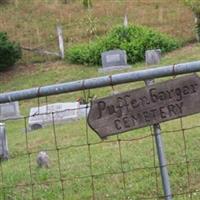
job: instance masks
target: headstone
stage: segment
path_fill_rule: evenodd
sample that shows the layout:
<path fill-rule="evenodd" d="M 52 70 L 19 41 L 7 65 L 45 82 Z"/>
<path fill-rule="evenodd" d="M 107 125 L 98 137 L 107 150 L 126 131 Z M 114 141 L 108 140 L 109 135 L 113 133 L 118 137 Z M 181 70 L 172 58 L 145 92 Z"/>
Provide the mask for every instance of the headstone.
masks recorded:
<path fill-rule="evenodd" d="M 58 103 L 46 105 L 44 106 L 31 108 L 30 113 L 29 122 L 29 126 L 30 130 L 35 130 L 44 127 L 45 125 L 52 124 L 53 120 L 54 120 L 55 123 L 61 123 L 78 119 L 78 114 L 79 106 L 80 106 L 79 102 L 70 102 L 66 103 Z"/>
<path fill-rule="evenodd" d="M 147 50 L 145 53 L 145 60 L 147 65 L 151 65 L 158 64 L 160 63 L 161 55 L 161 51 L 160 49 L 156 49 L 154 50 Z"/>
<path fill-rule="evenodd" d="M 145 53 L 145 61 L 147 65 L 155 65 L 160 64 L 161 54 L 161 49 L 156 49 L 154 50 L 147 50 Z M 152 85 L 154 82 L 154 80 L 146 80 L 145 83 L 147 85 Z"/>
<path fill-rule="evenodd" d="M 36 160 L 38 167 L 43 168 L 49 168 L 49 158 L 48 154 L 44 151 L 40 151 L 37 156 Z"/>
<path fill-rule="evenodd" d="M 101 55 L 102 64 L 102 68 L 98 71 L 103 72 L 105 72 L 115 70 L 116 70 L 129 68 L 132 67 L 127 64 L 127 58 L 126 51 L 122 50 L 110 50 L 112 51 L 103 52 Z"/>
<path fill-rule="evenodd" d="M 17 102 L 12 102 L 8 103 L 0 104 L 0 121 L 2 120 L 11 119 L 15 119 L 21 117 L 19 107 L 19 103 Z"/>
<path fill-rule="evenodd" d="M 7 160 L 8 158 L 8 149 L 7 140 L 5 128 L 5 124 L 4 123 L 0 123 L 0 159 L 3 160 Z"/>
<path fill-rule="evenodd" d="M 78 114 L 80 119 L 81 118 L 87 117 L 90 110 L 90 105 L 88 104 L 80 104 L 80 105 Z"/>

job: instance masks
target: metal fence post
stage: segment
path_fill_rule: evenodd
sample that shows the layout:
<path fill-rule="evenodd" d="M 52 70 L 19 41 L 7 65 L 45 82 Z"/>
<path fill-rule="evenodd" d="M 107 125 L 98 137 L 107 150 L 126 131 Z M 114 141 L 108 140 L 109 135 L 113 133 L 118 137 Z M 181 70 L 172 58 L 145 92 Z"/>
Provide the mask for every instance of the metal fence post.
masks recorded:
<path fill-rule="evenodd" d="M 155 138 L 157 152 L 159 163 L 160 170 L 162 182 L 165 199 L 166 200 L 172 200 L 172 196 L 170 184 L 169 176 L 168 172 L 166 159 L 165 156 L 164 147 L 162 139 L 160 125 L 158 124 L 154 124 L 153 127 Z M 145 82 L 146 86 L 149 86 L 154 84 L 154 80 L 146 80 Z"/>
<path fill-rule="evenodd" d="M 159 162 L 160 170 L 162 181 L 163 188 L 165 197 L 165 200 L 172 200 L 172 195 L 170 186 L 170 182 L 168 173 L 167 164 L 164 151 L 164 147 L 162 139 L 160 125 L 158 124 L 157 124 L 153 125 L 153 127 L 155 136 L 155 140 L 156 144 L 158 158 Z"/>
<path fill-rule="evenodd" d="M 168 173 L 167 164 L 165 156 L 164 147 L 162 139 L 160 125 L 158 124 L 154 124 L 153 127 L 155 138 L 157 152 L 159 163 L 160 171 L 162 182 L 165 199 L 166 200 L 172 200 L 172 195 L 170 186 L 170 182 Z M 149 64 L 155 65 L 153 64 L 160 64 L 160 60 L 161 50 L 159 49 L 155 50 L 150 50 L 145 52 L 145 58 L 147 66 Z M 154 84 L 154 80 L 152 79 L 148 80 L 145 80 L 145 84 L 146 86 L 150 86 Z"/>

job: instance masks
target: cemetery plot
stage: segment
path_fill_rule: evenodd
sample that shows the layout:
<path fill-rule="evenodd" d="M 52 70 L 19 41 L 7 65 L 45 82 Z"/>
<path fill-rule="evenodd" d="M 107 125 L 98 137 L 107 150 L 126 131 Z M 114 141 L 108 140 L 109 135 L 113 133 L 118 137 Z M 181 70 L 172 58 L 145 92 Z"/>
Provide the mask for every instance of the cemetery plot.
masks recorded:
<path fill-rule="evenodd" d="M 95 130 L 101 138 L 139 128 L 170 120 L 189 115 L 200 112 L 200 80 L 198 76 L 194 75 L 190 75 L 161 83 L 142 88 L 103 98 L 93 101 L 91 107 L 88 118 L 88 122 L 91 128 Z"/>

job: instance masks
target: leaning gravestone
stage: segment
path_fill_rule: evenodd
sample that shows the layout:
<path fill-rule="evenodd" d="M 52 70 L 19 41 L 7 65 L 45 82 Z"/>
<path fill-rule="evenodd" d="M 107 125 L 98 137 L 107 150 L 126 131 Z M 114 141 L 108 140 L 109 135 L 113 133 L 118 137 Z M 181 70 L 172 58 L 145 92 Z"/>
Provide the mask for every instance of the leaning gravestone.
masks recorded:
<path fill-rule="evenodd" d="M 15 119 L 21 117 L 19 107 L 19 103 L 17 102 L 12 102 L 8 103 L 0 104 L 0 121 L 3 120 L 11 119 Z"/>
<path fill-rule="evenodd" d="M 101 55 L 102 64 L 102 68 L 98 70 L 101 72 L 106 72 L 114 70 L 118 70 L 123 69 L 130 68 L 131 66 L 127 64 L 127 58 L 126 51 L 122 50 L 110 50 L 112 51 L 103 52 Z"/>
<path fill-rule="evenodd" d="M 7 140 L 5 128 L 5 124 L 4 123 L 0 123 L 0 160 L 7 160 L 8 158 L 8 149 Z"/>
<path fill-rule="evenodd" d="M 61 123 L 73 120 L 78 119 L 78 114 L 79 106 L 80 106 L 79 102 L 69 102 L 67 103 L 58 103 L 46 105 L 44 106 L 31 108 L 30 113 L 29 122 L 28 122 L 30 130 L 35 130 L 44 127 L 45 125 L 52 124 L 53 120 L 54 120 L 55 123 Z"/>

